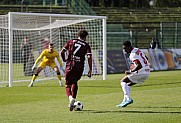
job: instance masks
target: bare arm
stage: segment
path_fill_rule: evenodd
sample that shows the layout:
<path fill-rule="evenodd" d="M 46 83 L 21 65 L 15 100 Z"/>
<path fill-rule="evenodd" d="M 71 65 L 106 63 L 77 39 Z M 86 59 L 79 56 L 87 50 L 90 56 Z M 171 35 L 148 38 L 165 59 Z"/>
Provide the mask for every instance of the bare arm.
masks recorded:
<path fill-rule="evenodd" d="M 63 49 L 60 51 L 61 55 L 63 61 L 66 62 L 65 55 L 65 51 L 67 50 Z"/>
<path fill-rule="evenodd" d="M 125 71 L 125 74 L 131 74 L 131 72 L 134 72 L 139 70 L 143 67 L 142 66 L 139 60 L 135 60 L 134 63 L 134 67 L 131 68 L 131 70 Z"/>
<path fill-rule="evenodd" d="M 91 77 L 92 75 L 92 55 L 88 55 L 88 60 L 89 68 L 88 77 Z"/>
<path fill-rule="evenodd" d="M 135 61 L 135 67 L 130 71 L 133 72 L 137 71 L 142 68 L 142 66 L 140 62 L 141 61 L 137 61 L 136 63 Z"/>
<path fill-rule="evenodd" d="M 59 55 L 56 57 L 60 65 L 60 70 L 62 70 L 65 74 L 65 69 L 64 71 L 63 66 L 61 59 L 60 61 L 60 56 Z"/>
<path fill-rule="evenodd" d="M 42 59 L 44 55 L 44 50 L 37 59 L 34 64 L 32 68 L 33 71 L 34 69 L 35 68 L 37 63 Z"/>
<path fill-rule="evenodd" d="M 43 58 L 44 54 L 44 50 L 40 55 L 35 62 L 35 64 L 39 63 L 39 61 Z"/>

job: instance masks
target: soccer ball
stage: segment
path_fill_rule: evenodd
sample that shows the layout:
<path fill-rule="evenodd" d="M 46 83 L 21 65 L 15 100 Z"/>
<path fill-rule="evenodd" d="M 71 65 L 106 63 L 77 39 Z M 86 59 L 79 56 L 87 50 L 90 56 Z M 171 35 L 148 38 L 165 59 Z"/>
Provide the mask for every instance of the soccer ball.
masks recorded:
<path fill-rule="evenodd" d="M 74 110 L 77 111 L 81 111 L 83 108 L 83 103 L 79 101 L 76 101 L 74 104 Z"/>

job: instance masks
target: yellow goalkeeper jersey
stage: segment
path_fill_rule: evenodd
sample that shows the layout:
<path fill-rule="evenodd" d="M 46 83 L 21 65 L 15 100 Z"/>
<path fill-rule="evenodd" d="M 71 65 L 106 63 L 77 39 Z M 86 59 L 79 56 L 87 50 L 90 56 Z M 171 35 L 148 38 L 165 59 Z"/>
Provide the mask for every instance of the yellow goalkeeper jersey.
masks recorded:
<path fill-rule="evenodd" d="M 55 59 L 56 57 L 59 63 L 61 67 L 62 65 L 62 61 L 61 63 L 60 57 L 57 51 L 55 50 L 52 51 L 54 52 L 49 52 L 48 49 L 45 49 L 40 55 L 35 62 L 36 64 L 41 60 L 43 61 L 41 62 L 48 63 L 54 63 L 55 61 Z"/>

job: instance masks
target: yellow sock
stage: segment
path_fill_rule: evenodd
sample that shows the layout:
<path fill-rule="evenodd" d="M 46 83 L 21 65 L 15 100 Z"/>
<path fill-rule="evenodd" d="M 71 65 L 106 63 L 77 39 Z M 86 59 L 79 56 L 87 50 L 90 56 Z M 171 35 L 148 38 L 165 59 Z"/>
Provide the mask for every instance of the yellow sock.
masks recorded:
<path fill-rule="evenodd" d="M 32 81 L 33 81 L 38 77 L 34 75 L 33 74 Z"/>
<path fill-rule="evenodd" d="M 57 75 L 58 78 L 61 82 L 61 75 Z"/>

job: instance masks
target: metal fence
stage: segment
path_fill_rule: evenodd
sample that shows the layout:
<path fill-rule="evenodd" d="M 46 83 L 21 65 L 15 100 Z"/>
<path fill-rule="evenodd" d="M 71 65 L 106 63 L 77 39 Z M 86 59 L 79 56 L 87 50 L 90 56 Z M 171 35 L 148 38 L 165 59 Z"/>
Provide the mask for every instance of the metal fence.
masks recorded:
<path fill-rule="evenodd" d="M 160 43 L 161 49 L 174 48 L 181 48 L 181 22 L 169 22 L 171 23 L 163 22 L 158 23 L 150 22 L 144 22 L 134 23 L 128 22 L 130 23 L 114 24 L 108 24 L 107 33 L 107 42 L 108 49 L 120 49 L 120 48 L 122 44 L 125 40 L 129 40 L 132 41 L 134 47 L 145 48 L 149 48 L 150 44 L 150 43 L 154 37 L 158 39 L 159 43 Z"/>
<path fill-rule="evenodd" d="M 10 5 L 23 5 L 21 4 L 26 5 L 32 5 L 47 6 L 53 6 L 51 5 L 56 6 L 65 6 L 67 4 L 67 0 L 2 0 L 1 2 L 0 0 L 0 4 L 4 4 L 7 5 L 5 4 Z"/>

